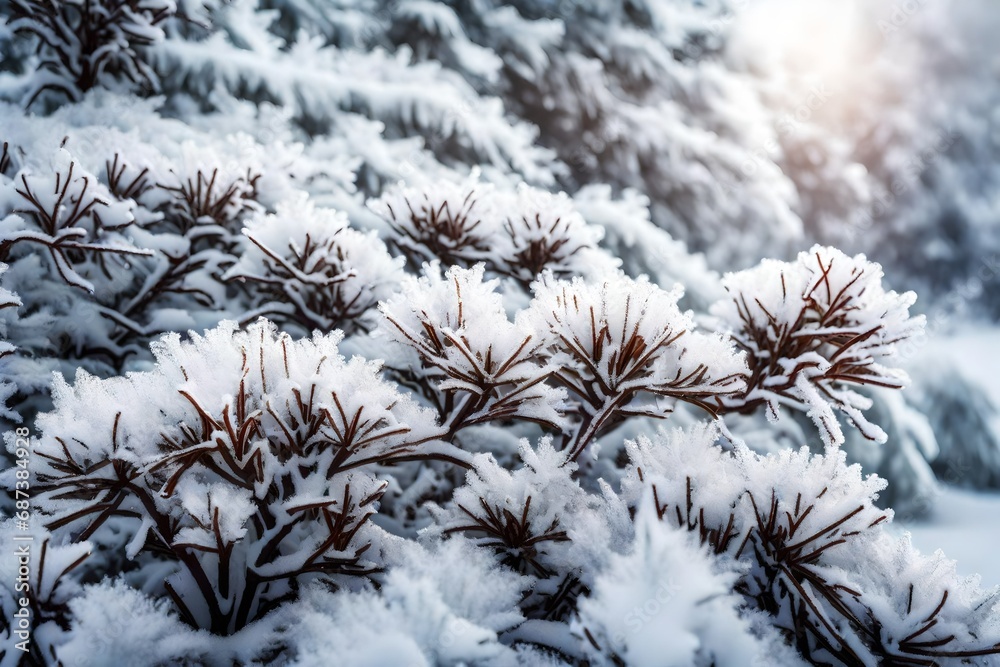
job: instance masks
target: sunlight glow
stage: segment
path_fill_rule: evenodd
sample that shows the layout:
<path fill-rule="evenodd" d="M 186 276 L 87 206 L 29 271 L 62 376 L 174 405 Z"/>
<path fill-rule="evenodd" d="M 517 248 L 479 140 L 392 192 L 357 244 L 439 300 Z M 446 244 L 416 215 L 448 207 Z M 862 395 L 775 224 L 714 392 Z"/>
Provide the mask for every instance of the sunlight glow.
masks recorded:
<path fill-rule="evenodd" d="M 755 60 L 779 64 L 796 74 L 817 77 L 832 84 L 850 74 L 852 68 L 856 65 L 862 31 L 858 29 L 858 11 L 852 0 L 756 0 L 748 5 L 739 18 L 736 28 L 737 36 Z"/>

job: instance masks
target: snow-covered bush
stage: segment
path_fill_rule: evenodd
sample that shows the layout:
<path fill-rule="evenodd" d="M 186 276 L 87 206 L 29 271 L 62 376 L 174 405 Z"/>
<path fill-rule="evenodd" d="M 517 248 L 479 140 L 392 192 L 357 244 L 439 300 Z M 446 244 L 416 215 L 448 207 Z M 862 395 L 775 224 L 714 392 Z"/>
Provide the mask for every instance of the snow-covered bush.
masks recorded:
<path fill-rule="evenodd" d="M 349 331 L 371 328 L 369 312 L 382 300 L 391 295 L 401 279 L 400 264 L 390 257 L 375 232 L 363 233 L 349 227 L 346 215 L 327 209 L 318 209 L 304 198 L 278 205 L 277 212 L 253 218 L 244 232 L 251 245 L 225 275 L 228 280 L 246 281 L 259 286 L 251 290 L 251 314 L 243 319 L 266 315 L 282 323 L 296 323 L 306 331 L 339 329 Z"/>
<path fill-rule="evenodd" d="M 398 585 L 398 542 L 422 528 L 431 548 L 472 549 L 519 579 L 520 593 L 508 600 L 508 626 L 488 627 L 444 613 L 436 623 L 459 623 L 482 658 L 529 660 L 510 648 L 521 643 L 568 661 L 644 660 L 651 649 L 642 631 L 626 644 L 619 624 L 597 612 L 632 558 L 648 559 L 650 549 L 692 549 L 686 538 L 657 536 L 662 529 L 695 531 L 705 579 L 669 605 L 678 615 L 702 585 L 724 592 L 717 614 L 728 614 L 749 650 L 764 654 L 783 641 L 761 618 L 768 613 L 806 659 L 829 654 L 849 662 L 859 649 L 825 624 L 829 614 L 839 613 L 866 646 L 891 642 L 857 620 L 866 608 L 842 600 L 849 575 L 814 569 L 818 557 L 851 547 L 888 516 L 870 502 L 883 483 L 845 466 L 842 453 L 758 456 L 741 445 L 733 454 L 715 445 L 719 433 L 708 426 L 654 445 L 644 438 L 626 448 L 621 495 L 575 462 L 587 447 L 629 417 L 667 417 L 679 401 L 713 415 L 753 406 L 746 398 L 749 371 L 734 339 L 701 331 L 676 305 L 681 293 L 611 272 L 600 279 L 558 279 L 548 270 L 534 285 L 535 299 L 510 318 L 497 279 L 485 280 L 485 265 L 442 271 L 434 262 L 383 303 L 379 331 L 409 353 L 414 367 L 391 368 L 385 376 L 415 390 L 411 399 L 379 375 L 379 365 L 339 355 L 339 332 L 296 341 L 263 321 L 241 331 L 231 322 L 182 342 L 175 334 L 153 345 L 153 369 L 103 381 L 80 370 L 74 385 L 56 381 L 54 411 L 39 417 L 36 476 L 47 527 L 63 545 L 88 540 L 103 546 L 86 571 L 112 575 L 123 566 L 114 551 L 124 550 L 129 583 L 168 601 L 177 619 L 193 627 L 235 637 L 254 623 L 271 623 L 299 604 L 311 604 L 316 618 L 285 647 L 276 637 L 271 646 L 293 661 L 310 660 L 332 641 L 369 648 L 319 629 L 361 610 L 400 627 L 399 650 L 433 661 L 460 659 L 427 624 L 438 612 L 411 604 L 430 604 L 417 581 Z M 522 439 L 519 470 L 503 450 L 471 456 L 458 447 L 469 430 L 520 423 L 551 432 L 534 447 Z M 280 257 L 258 229 L 270 221 L 299 220 L 334 238 L 350 230 L 341 216 L 324 214 L 304 201 L 250 225 L 247 234 L 270 261 Z M 693 618 L 681 645 L 693 646 L 691 636 L 705 637 L 693 655 L 707 663 L 735 655 L 718 642 L 733 631 Z M 882 322 L 841 291 L 827 300 L 874 327 Z M 344 591 L 335 598 L 299 603 L 301 591 L 322 581 Z M 256 279 L 280 275 L 285 265 L 253 264 L 246 254 L 235 270 L 256 266 Z M 817 281 L 806 264 L 786 266 L 786 283 Z M 889 343 L 862 349 L 850 359 L 866 368 Z M 904 304 L 890 324 L 912 332 Z M 274 224 L 269 234 L 294 239 L 294 228 Z M 414 504 L 420 496 L 438 503 L 428 516 Z M 392 488 L 388 515 L 378 518 L 379 500 Z M 470 468 L 464 482 L 441 467 Z M 310 232 L 291 251 L 312 247 Z M 73 630 L 52 645 L 77 642 Z M 366 581 L 379 581 L 381 593 L 368 590 Z M 879 290 L 877 273 L 865 294 Z"/>
<path fill-rule="evenodd" d="M 140 51 L 165 37 L 159 25 L 175 14 L 177 7 L 174 0 L 67 0 L 59 2 L 46 2 L 38 0 L 10 0 L 10 28 L 17 33 L 30 35 L 37 47 L 38 73 L 25 93 L 24 101 L 29 106 L 44 93 L 74 101 L 96 86 L 110 87 L 127 83 L 138 88 L 154 89 L 158 78 L 141 56 Z"/>
<path fill-rule="evenodd" d="M 906 383 L 905 372 L 881 364 L 896 353 L 896 345 L 923 331 L 924 317 L 910 317 L 909 308 L 917 297 L 912 292 L 901 295 L 883 290 L 881 267 L 860 255 L 853 258 L 833 249 L 817 246 L 800 254 L 795 264 L 766 259 L 756 268 L 725 276 L 724 283 L 730 295 L 714 307 L 713 312 L 732 329 L 735 340 L 747 351 L 750 371 L 746 392 L 726 407 L 739 409 L 764 404 L 775 418 L 782 404 L 807 413 L 816 424 L 826 444 L 841 444 L 845 437 L 832 409 L 839 409 L 867 438 L 884 442 L 887 436 L 878 426 L 867 421 L 862 411 L 871 407 L 872 400 L 852 390 L 850 385 L 872 385 L 899 389 Z"/>
<path fill-rule="evenodd" d="M 565 193 L 557 196 L 521 185 L 515 196 L 497 202 L 496 206 L 503 214 L 504 242 L 499 253 L 497 272 L 515 278 L 527 287 L 545 270 L 559 277 L 571 277 L 575 275 L 600 276 L 602 272 L 615 268 L 615 263 L 606 254 L 597 250 L 604 233 L 600 226 L 587 224 Z"/>
<path fill-rule="evenodd" d="M 407 257 L 413 265 L 419 266 L 424 262 L 438 259 L 448 265 L 469 266 L 487 260 L 493 250 L 489 241 L 496 235 L 497 221 L 488 198 L 489 186 L 472 182 L 458 184 L 445 184 L 420 190 L 409 188 L 396 190 L 371 203 L 371 207 L 384 218 L 393 230 L 392 245 Z"/>
<path fill-rule="evenodd" d="M 594 284 L 575 277 L 571 282 L 546 275 L 539 281 L 528 316 L 546 341 L 546 356 L 557 369 L 555 377 L 576 397 L 581 423 L 567 439 L 567 458 L 576 459 L 601 431 L 628 416 L 662 417 L 670 413 L 672 401 L 687 401 L 714 413 L 721 397 L 743 392 L 746 367 L 743 356 L 737 353 L 732 342 L 720 336 L 695 331 L 693 318 L 676 307 L 681 291 L 666 291 L 644 279 L 634 280 L 619 273 Z"/>
<path fill-rule="evenodd" d="M 544 622 L 565 621 L 573 616 L 579 596 L 593 587 L 595 574 L 603 569 L 610 554 L 621 551 L 632 530 L 624 508 L 607 489 L 604 497 L 587 493 L 573 477 L 578 466 L 565 463 L 565 456 L 546 437 L 533 449 L 525 439 L 520 444 L 521 468 L 512 472 L 500 465 L 488 454 L 478 455 L 464 485 L 458 488 L 448 506 L 436 512 L 437 527 L 444 535 L 461 534 L 478 546 L 494 551 L 503 565 L 530 578 L 530 585 L 518 603 L 526 618 Z M 529 623 L 518 630 L 518 636 L 526 637 L 546 626 Z M 562 639 L 550 628 L 546 644 L 552 645 Z"/>
<path fill-rule="evenodd" d="M 392 230 L 391 245 L 407 257 L 413 267 L 435 260 L 467 268 L 481 262 L 494 274 L 515 279 L 526 289 L 546 270 L 562 277 L 584 274 L 596 277 L 614 269 L 618 262 L 597 248 L 604 232 L 600 226 L 587 224 L 565 192 L 557 196 L 522 183 L 514 193 L 500 192 L 471 178 L 463 184 L 439 183 L 420 189 L 410 188 L 396 189 L 369 203 L 369 207 L 383 218 Z"/>
<path fill-rule="evenodd" d="M 69 607 L 81 592 L 79 581 L 70 575 L 81 566 L 90 553 L 90 544 L 84 541 L 56 547 L 48 534 L 36 529 L 28 534 L 15 518 L 9 518 L 0 523 L 0 530 L 4 543 L 12 547 L 13 556 L 5 559 L 0 569 L 6 583 L 0 590 L 0 607 L 4 613 L 0 624 L 0 665 L 18 665 L 19 661 L 45 665 L 52 661 L 54 645 L 61 643 L 62 629 L 67 625 L 70 613 Z"/>
<path fill-rule="evenodd" d="M 556 368 L 541 361 L 539 351 L 544 341 L 521 316 L 513 323 L 509 320 L 497 290 L 497 280 L 485 281 L 482 264 L 467 270 L 453 266 L 442 278 L 438 264 L 426 265 L 422 278 L 408 278 L 399 293 L 381 305 L 384 317 L 383 332 L 415 351 L 423 368 L 407 368 L 407 374 L 437 409 L 441 420 L 451 433 L 478 423 L 515 418 L 555 426 L 562 423 L 562 393 L 544 383 Z"/>
<path fill-rule="evenodd" d="M 761 456 L 742 446 L 729 453 L 712 445 L 719 433 L 714 428 L 700 427 L 688 433 L 678 430 L 655 441 L 643 438 L 628 445 L 630 464 L 623 486 L 623 498 L 635 507 L 650 493 L 660 520 L 695 533 L 702 545 L 716 553 L 742 576 L 734 589 L 744 596 L 746 604 L 774 617 L 773 623 L 812 664 L 880 664 L 884 661 L 901 664 L 969 659 L 988 665 L 1000 651 L 1000 630 L 995 621 L 998 591 L 984 592 L 973 581 L 961 580 L 940 553 L 930 558 L 916 554 L 908 540 L 885 531 L 893 512 L 879 509 L 872 503 L 886 483 L 875 476 L 863 477 L 859 466 L 846 466 L 842 451 L 816 455 L 804 450 Z"/>
<path fill-rule="evenodd" d="M 400 459 L 456 456 L 434 441 L 441 433 L 431 417 L 377 377 L 377 366 L 361 359 L 344 360 L 337 351 L 338 333 L 300 341 L 276 334 L 273 325 L 258 323 L 241 333 L 230 323 L 183 344 L 176 335 L 156 344 L 156 370 L 103 381 L 81 373 L 74 387 L 60 381 L 55 388 L 56 411 L 39 419 L 44 435 L 34 454 L 45 462 L 35 472 L 47 525 L 59 534 L 85 540 L 114 515 L 135 519 L 127 549 L 130 559 L 145 554 L 176 563 L 176 571 L 162 583 L 186 622 L 221 633 L 237 631 L 292 594 L 310 575 L 362 574 L 379 564 L 378 547 L 366 524 L 387 484 L 364 470 L 366 465 Z"/>
<path fill-rule="evenodd" d="M 94 92 L 80 104 L 64 108 L 51 117 L 21 117 L 13 107 L 0 107 L 6 132 L 14 132 L 19 141 L 6 144 L 0 180 L 0 252 L 10 268 L 3 279 L 7 289 L 22 295 L 25 307 L 2 314 L 6 336 L 20 351 L 9 361 L 10 376 L 19 391 L 10 403 L 28 419 L 46 406 L 45 396 L 52 369 L 72 374 L 78 366 L 105 377 L 150 361 L 149 342 L 164 332 L 212 327 L 227 318 L 253 321 L 253 309 L 266 299 L 259 289 L 225 283 L 224 274 L 238 260 L 248 244 L 241 231 L 247 220 L 300 195 L 290 188 L 293 150 L 279 145 L 267 149 L 244 134 L 217 138 L 165 118 L 149 122 L 149 105 Z M 123 126 L 109 128 L 99 123 L 113 113 Z M 266 152 L 280 163 L 263 168 Z"/>
<path fill-rule="evenodd" d="M 10 376 L 6 369 L 10 357 L 16 349 L 11 343 L 6 340 L 6 331 L 0 330 L 0 334 L 3 334 L 3 339 L 0 339 L 0 368 L 3 372 L 4 379 L 0 384 L 0 416 L 16 422 L 21 418 L 7 406 L 7 402 L 17 390 L 16 385 L 8 380 Z M 16 294 L 0 287 L 0 310 L 19 307 L 23 304 Z M 0 263 L 0 277 L 7 269 L 7 265 Z"/>
<path fill-rule="evenodd" d="M 859 242 L 853 211 L 871 203 L 877 182 L 894 183 L 924 124 L 872 112 L 869 94 L 784 124 L 809 91 L 791 70 L 772 71 L 741 25 L 745 2 L 460 2 L 416 0 L 0 1 L 0 420 L 31 432 L 30 648 L 0 654 L 6 664 L 120 665 L 611 665 L 992 664 L 1000 653 L 998 596 L 960 579 L 942 555 L 927 558 L 888 531 L 894 510 L 923 504 L 940 477 L 971 464 L 977 485 L 991 486 L 1000 462 L 987 419 L 992 407 L 960 380 L 930 369 L 907 399 L 897 350 L 922 332 L 913 294 L 888 291 L 879 265 L 821 244 L 791 260 L 804 237 Z M 18 563 L 9 561 L 0 587 L 3 640 L 17 639 Z M 960 150 L 993 181 L 988 136 L 965 120 Z M 945 243 L 948 261 L 994 247 L 978 231 Z M 991 209 L 958 201 L 960 231 L 988 220 Z M 894 258 L 886 273 L 900 276 L 905 243 L 866 256 Z M 961 169 L 941 166 L 933 193 L 961 183 Z M 907 226 L 894 219 L 872 238 L 904 238 Z M 22 481 L 24 464 L 0 472 L 4 483 Z M 0 533 L 9 542 L 22 528 L 7 519 Z M 14 438 L 4 460 L 25 459 Z M 836 128 L 836 117 L 856 119 L 857 129 Z M 686 429 L 656 432 L 665 418 Z M 893 92 L 904 78 L 880 73 Z M 969 108 L 989 109 L 986 93 Z"/>
<path fill-rule="evenodd" d="M 53 265 L 59 276 L 70 285 L 93 292 L 94 285 L 79 273 L 75 265 L 92 262 L 102 265 L 102 254 L 136 255 L 149 254 L 133 247 L 120 233 L 135 221 L 129 206 L 117 200 L 94 175 L 83 170 L 67 151 L 60 149 L 51 161 L 51 172 L 36 173 L 29 167 L 20 169 L 5 186 L 4 198 L 11 206 L 3 221 L 3 235 L 0 239 L 0 259 L 9 260 L 22 244 L 35 244 L 47 249 Z"/>

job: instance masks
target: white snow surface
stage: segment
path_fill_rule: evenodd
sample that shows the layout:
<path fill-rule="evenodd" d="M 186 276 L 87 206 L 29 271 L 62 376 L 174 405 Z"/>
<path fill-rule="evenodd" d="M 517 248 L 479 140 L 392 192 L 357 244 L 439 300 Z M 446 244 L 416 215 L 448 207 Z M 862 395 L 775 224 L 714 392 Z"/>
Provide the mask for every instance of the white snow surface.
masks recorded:
<path fill-rule="evenodd" d="M 943 486 L 929 517 L 923 521 L 899 524 L 911 533 L 912 542 L 921 552 L 929 554 L 941 549 L 949 558 L 957 561 L 956 568 L 959 574 L 970 576 L 979 573 L 984 589 L 1000 585 L 1000 557 L 997 550 L 1000 545 L 1000 493 L 988 493 Z"/>
<path fill-rule="evenodd" d="M 910 532 L 914 546 L 928 554 L 940 549 L 951 559 L 956 560 L 958 573 L 965 575 L 981 574 L 983 588 L 1000 585 L 1000 557 L 997 550 L 1000 545 L 1000 493 L 981 492 L 941 485 L 940 494 L 933 502 L 930 514 L 922 520 L 902 521 L 897 518 L 896 525 Z M 945 357 L 970 379 L 980 384 L 995 405 L 1000 405 L 1000 327 L 985 326 L 948 335 L 930 336 L 911 357 L 910 364 L 914 367 L 924 359 Z M 994 419 L 993 427 L 1000 430 L 1000 420 Z"/>

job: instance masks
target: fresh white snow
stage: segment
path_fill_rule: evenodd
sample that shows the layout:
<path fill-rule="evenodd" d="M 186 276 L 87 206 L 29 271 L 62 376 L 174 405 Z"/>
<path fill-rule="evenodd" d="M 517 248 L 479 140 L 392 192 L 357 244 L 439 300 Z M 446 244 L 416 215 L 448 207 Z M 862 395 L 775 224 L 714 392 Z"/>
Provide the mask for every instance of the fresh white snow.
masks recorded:
<path fill-rule="evenodd" d="M 983 587 L 1000 586 L 1000 498 L 1000 493 L 985 493 L 951 487 L 942 487 L 940 496 L 936 500 L 930 516 L 924 521 L 901 524 L 910 533 L 913 543 L 922 553 L 930 554 L 941 548 L 950 559 L 957 561 L 956 568 L 959 574 L 968 575 L 981 574 Z"/>
<path fill-rule="evenodd" d="M 942 485 L 939 496 L 934 500 L 931 512 L 927 518 L 919 521 L 896 522 L 899 526 L 910 531 L 914 545 L 924 553 L 932 553 L 938 549 L 943 550 L 948 557 L 957 561 L 957 572 L 968 575 L 980 573 L 984 587 L 1000 585 L 1000 493 L 981 492 Z M 1000 405 L 1000 328 L 983 327 L 950 335 L 930 336 L 914 360 L 917 364 L 921 358 L 946 357 L 971 379 L 982 385 L 995 405 Z M 1000 428 L 1000 419 L 994 418 L 994 428 Z"/>

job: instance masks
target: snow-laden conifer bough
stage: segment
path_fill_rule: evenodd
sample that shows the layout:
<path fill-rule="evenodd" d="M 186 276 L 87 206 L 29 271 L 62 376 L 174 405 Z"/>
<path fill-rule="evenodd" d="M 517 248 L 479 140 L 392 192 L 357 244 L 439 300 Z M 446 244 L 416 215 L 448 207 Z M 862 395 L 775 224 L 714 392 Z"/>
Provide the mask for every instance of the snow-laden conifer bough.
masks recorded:
<path fill-rule="evenodd" d="M 858 437 L 899 455 L 883 463 L 904 483 L 923 490 L 935 437 L 901 396 L 900 347 L 920 339 L 925 321 L 909 312 L 916 296 L 885 290 L 881 266 L 820 243 L 789 261 L 757 260 L 761 248 L 726 230 L 744 222 L 770 244 L 802 230 L 791 204 L 797 187 L 772 161 L 743 181 L 741 198 L 727 200 L 705 184 L 738 175 L 741 150 L 767 130 L 766 110 L 747 76 L 733 76 L 710 56 L 725 49 L 710 34 L 711 7 L 681 3 L 574 3 L 558 18 L 539 2 L 469 4 L 352 2 L 0 1 L 0 45 L 23 58 L 0 69 L 0 419 L 31 430 L 30 651 L 13 650 L 16 560 L 0 558 L 0 665 L 469 665 L 498 666 L 992 665 L 1000 661 L 1000 594 L 961 577 L 943 554 L 922 555 L 889 528 L 894 512 L 876 504 L 887 482 L 848 460 Z M 666 230 L 731 266 L 750 266 L 720 277 Z M 832 150 L 831 188 L 862 187 Z M 5 545 L 24 531 L 6 518 L 0 526 Z M 9 458 L 0 477 L 13 488 L 18 468 Z M 706 58 L 682 55 L 698 42 Z"/>
<path fill-rule="evenodd" d="M 419 656 L 433 662 L 569 662 L 656 664 L 666 654 L 673 663 L 740 664 L 750 655 L 801 654 L 796 660 L 834 659 L 850 665 L 882 658 L 958 658 L 994 654 L 988 597 L 950 575 L 931 578 L 917 574 L 949 566 L 938 558 L 927 559 L 884 530 L 892 514 L 872 504 L 885 483 L 847 464 L 836 446 L 840 427 L 832 408 L 862 409 L 848 387 L 868 381 L 899 387 L 903 374 L 887 366 L 895 344 L 919 331 L 921 322 L 905 312 L 913 296 L 882 292 L 877 265 L 818 246 L 791 263 L 772 263 L 726 279 L 731 294 L 712 309 L 733 334 L 705 333 L 676 305 L 680 294 L 611 270 L 602 278 L 564 280 L 544 272 L 529 304 L 508 316 L 498 278 L 487 278 L 485 264 L 445 271 L 430 263 L 382 305 L 376 339 L 397 347 L 387 365 L 341 354 L 342 333 L 294 339 L 263 319 L 243 329 L 230 322 L 183 342 L 176 334 L 154 344 L 151 369 L 105 380 L 80 371 L 73 384 L 57 381 L 53 411 L 39 416 L 36 476 L 51 554 L 92 552 L 89 558 L 52 557 L 38 576 L 62 578 L 39 605 L 40 634 L 68 661 L 84 643 L 72 619 L 86 601 L 130 580 L 149 592 L 159 577 L 163 601 L 143 603 L 167 634 L 181 634 L 195 656 L 277 655 L 299 665 L 330 652 Z M 590 475 L 599 441 L 628 419 L 667 417 L 680 401 L 697 406 L 708 418 L 766 403 L 808 412 L 827 441 L 827 453 L 755 454 L 742 443 L 720 448 L 720 432 L 710 423 L 627 442 L 617 485 Z M 457 550 L 494 564 L 478 572 L 473 609 L 451 599 L 466 594 L 434 553 Z M 364 633 L 328 635 L 324 624 L 344 623 L 349 609 L 384 618 L 399 639 L 387 648 L 367 643 Z M 520 439 L 517 455 L 490 440 L 498 426 L 550 435 Z M 74 569 L 125 576 L 80 588 Z M 521 591 L 488 615 L 497 591 Z M 289 621 L 300 613 L 312 620 L 305 627 Z M 346 228 L 331 224 L 333 239 Z"/>

